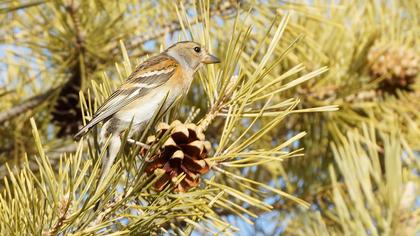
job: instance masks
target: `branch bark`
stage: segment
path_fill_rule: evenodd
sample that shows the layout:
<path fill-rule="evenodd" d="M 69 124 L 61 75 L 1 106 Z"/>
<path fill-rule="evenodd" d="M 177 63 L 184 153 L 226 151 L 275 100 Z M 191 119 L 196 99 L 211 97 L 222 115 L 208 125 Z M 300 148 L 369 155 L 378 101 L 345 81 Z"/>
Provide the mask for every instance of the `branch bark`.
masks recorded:
<path fill-rule="evenodd" d="M 33 109 L 41 104 L 45 101 L 52 97 L 59 88 L 53 88 L 44 93 L 35 96 L 30 98 L 19 104 L 4 112 L 0 113 L 0 124 L 1 124 L 29 110 Z"/>

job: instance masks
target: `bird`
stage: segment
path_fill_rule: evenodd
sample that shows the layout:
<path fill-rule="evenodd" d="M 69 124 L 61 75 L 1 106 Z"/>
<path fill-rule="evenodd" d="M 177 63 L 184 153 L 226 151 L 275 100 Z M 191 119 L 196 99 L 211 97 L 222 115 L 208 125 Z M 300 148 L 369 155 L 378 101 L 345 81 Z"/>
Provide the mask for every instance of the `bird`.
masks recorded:
<path fill-rule="evenodd" d="M 98 142 L 104 146 L 109 138 L 109 144 L 107 152 L 105 156 L 102 160 L 102 164 L 100 178 L 98 185 L 103 182 L 113 164 L 121 146 L 121 134 L 130 127 L 128 134 L 129 138 L 135 133 L 143 131 L 150 120 L 158 113 L 158 117 L 163 114 L 181 97 L 187 94 L 196 71 L 206 64 L 211 64 L 220 63 L 219 59 L 210 53 L 198 43 L 191 41 L 181 41 L 172 45 L 159 54 L 146 60 L 138 65 L 121 86 L 107 98 L 94 114 L 92 119 L 83 127 L 79 131 L 74 137 L 76 141 L 80 139 L 99 123 L 103 122 Z"/>

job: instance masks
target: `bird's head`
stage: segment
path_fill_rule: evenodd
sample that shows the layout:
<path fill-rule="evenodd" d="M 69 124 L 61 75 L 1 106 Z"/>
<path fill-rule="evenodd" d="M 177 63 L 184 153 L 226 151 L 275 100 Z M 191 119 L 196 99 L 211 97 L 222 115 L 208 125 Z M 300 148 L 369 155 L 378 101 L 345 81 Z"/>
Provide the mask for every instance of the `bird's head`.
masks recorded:
<path fill-rule="evenodd" d="M 220 61 L 218 58 L 208 53 L 206 49 L 201 47 L 201 45 L 195 42 L 189 41 L 183 41 L 175 44 L 169 47 L 166 51 L 167 54 L 173 57 L 184 67 L 191 69 L 192 71 L 196 71 L 201 65 L 206 64 L 210 64 L 219 63 Z"/>

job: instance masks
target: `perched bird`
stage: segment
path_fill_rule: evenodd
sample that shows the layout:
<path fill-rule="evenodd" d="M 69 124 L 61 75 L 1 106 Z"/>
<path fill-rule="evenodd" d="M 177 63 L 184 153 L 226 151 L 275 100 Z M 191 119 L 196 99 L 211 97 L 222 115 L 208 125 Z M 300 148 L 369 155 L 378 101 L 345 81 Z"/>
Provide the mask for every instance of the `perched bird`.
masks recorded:
<path fill-rule="evenodd" d="M 211 64 L 221 62 L 218 58 L 210 54 L 196 42 L 188 41 L 185 41 L 174 44 L 158 55 L 151 58 L 138 65 L 128 78 L 104 103 L 95 113 L 91 121 L 74 136 L 77 141 L 102 120 L 104 123 L 100 133 L 100 143 L 104 144 L 110 138 L 110 143 L 107 152 L 106 158 L 103 159 L 100 183 L 103 181 L 110 169 L 117 155 L 121 145 L 121 133 L 131 125 L 131 129 L 129 132 L 129 137 L 136 132 L 141 132 L 157 111 L 161 115 L 167 111 L 177 99 L 187 93 L 192 82 L 194 73 L 204 64 Z"/>

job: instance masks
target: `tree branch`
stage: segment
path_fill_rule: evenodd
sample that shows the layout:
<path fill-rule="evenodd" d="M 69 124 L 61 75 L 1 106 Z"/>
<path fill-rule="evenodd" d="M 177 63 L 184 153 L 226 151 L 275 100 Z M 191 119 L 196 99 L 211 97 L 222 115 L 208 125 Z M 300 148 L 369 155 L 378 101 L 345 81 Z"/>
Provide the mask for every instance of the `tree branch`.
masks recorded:
<path fill-rule="evenodd" d="M 53 96 L 55 92 L 59 90 L 59 88 L 53 88 L 44 93 L 35 96 L 30 98 L 19 104 L 6 111 L 0 113 L 0 124 L 1 124 L 21 114 L 38 106 Z"/>

